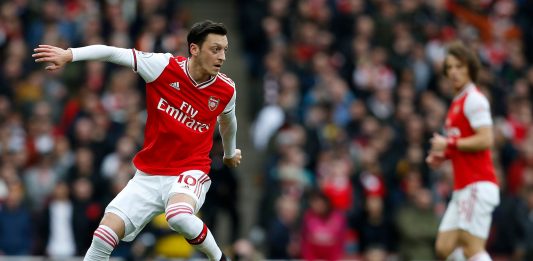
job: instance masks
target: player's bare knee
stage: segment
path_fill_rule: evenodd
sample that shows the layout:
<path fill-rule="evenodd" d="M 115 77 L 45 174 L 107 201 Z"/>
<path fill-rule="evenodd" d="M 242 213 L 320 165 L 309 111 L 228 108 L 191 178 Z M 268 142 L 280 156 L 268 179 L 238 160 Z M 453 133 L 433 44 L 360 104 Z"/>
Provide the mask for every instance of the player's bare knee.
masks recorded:
<path fill-rule="evenodd" d="M 170 228 L 178 232 L 183 232 L 183 228 L 187 226 L 190 221 L 189 221 L 193 216 L 193 209 L 191 205 L 182 201 L 181 203 L 176 203 L 168 205 L 165 212 L 166 218 Z"/>
<path fill-rule="evenodd" d="M 437 239 L 436 243 L 435 244 L 435 248 L 436 254 L 439 259 L 443 259 L 443 260 L 450 256 L 456 247 L 453 243 L 447 240 L 443 239 Z"/>
<path fill-rule="evenodd" d="M 447 259 L 453 252 L 454 251 L 449 251 L 449 249 L 438 249 L 437 247 L 436 251 L 436 255 L 439 261 L 440 260 L 447 260 Z"/>
<path fill-rule="evenodd" d="M 467 258 L 469 258 L 481 252 L 485 252 L 485 244 L 486 240 L 482 238 L 473 235 L 468 232 L 464 231 L 461 231 L 461 245 L 462 243 L 464 253 Z"/>
<path fill-rule="evenodd" d="M 459 239 L 459 231 L 457 230 L 453 230 L 449 231 L 443 231 L 439 232 L 435 245 L 435 251 L 438 258 L 443 260 L 450 256 L 453 252 L 459 245 L 460 244 Z"/>
<path fill-rule="evenodd" d="M 123 238 L 125 234 L 125 223 L 123 219 L 119 216 L 113 213 L 108 212 L 107 214 L 106 212 L 100 223 L 100 225 L 102 225 L 106 226 L 110 228 L 115 232 L 119 239 Z"/>
<path fill-rule="evenodd" d="M 177 194 L 173 194 L 168 200 L 167 204 L 167 208 L 172 205 L 174 204 L 181 203 L 186 203 L 194 209 L 196 205 L 196 200 L 191 196 L 187 194 L 183 193 L 175 193 Z"/>

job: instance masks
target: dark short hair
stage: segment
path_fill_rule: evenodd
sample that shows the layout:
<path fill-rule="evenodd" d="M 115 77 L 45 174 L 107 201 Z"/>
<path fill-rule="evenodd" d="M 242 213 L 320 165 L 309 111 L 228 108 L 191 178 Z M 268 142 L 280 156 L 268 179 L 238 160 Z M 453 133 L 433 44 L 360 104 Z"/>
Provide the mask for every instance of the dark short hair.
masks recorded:
<path fill-rule="evenodd" d="M 474 82 L 476 82 L 478 78 L 478 74 L 480 67 L 480 63 L 477 56 L 473 51 L 469 49 L 460 42 L 453 42 L 448 46 L 447 51 L 447 56 L 449 55 L 453 56 L 463 63 L 467 65 L 469 77 Z M 448 68 L 445 61 L 443 68 L 443 75 L 448 76 L 447 73 Z"/>
<path fill-rule="evenodd" d="M 187 40 L 189 49 L 189 55 L 190 53 L 190 47 L 193 43 L 199 46 L 201 46 L 209 34 L 225 35 L 227 34 L 227 30 L 224 24 L 214 22 L 210 20 L 204 20 L 204 21 L 193 24 L 190 31 L 187 36 Z"/>
<path fill-rule="evenodd" d="M 322 191 L 319 189 L 311 189 L 313 190 L 309 191 L 308 197 L 309 203 L 314 200 L 318 200 L 324 202 L 326 206 L 326 210 L 324 214 L 327 215 L 328 215 L 333 211 L 333 207 L 331 199 Z"/>

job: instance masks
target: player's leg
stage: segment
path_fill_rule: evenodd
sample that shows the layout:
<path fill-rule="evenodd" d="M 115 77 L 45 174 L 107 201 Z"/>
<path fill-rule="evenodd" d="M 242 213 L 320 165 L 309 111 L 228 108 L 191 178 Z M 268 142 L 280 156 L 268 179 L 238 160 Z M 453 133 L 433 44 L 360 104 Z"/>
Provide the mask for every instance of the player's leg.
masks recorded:
<path fill-rule="evenodd" d="M 108 260 L 111 253 L 118 243 L 123 237 L 125 232 L 125 223 L 120 217 L 115 214 L 111 213 L 106 213 L 103 218 L 98 228 L 94 232 L 92 241 L 91 245 L 86 254 L 84 260 L 85 261 Z"/>
<path fill-rule="evenodd" d="M 469 261 L 490 261 L 491 259 L 485 249 L 486 239 L 475 236 L 466 231 L 461 230 L 460 235 L 460 240 L 463 247 L 463 251 L 465 256 L 467 257 Z"/>
<path fill-rule="evenodd" d="M 166 212 L 166 216 L 170 227 L 174 230 L 182 234 L 191 245 L 208 256 L 209 260 L 221 260 L 223 254 L 217 244 L 212 234 L 203 221 L 194 214 L 195 204 L 196 206 L 195 200 L 188 195 L 184 194 L 176 194 L 170 197 Z"/>
<path fill-rule="evenodd" d="M 460 230 L 450 230 L 448 231 L 441 231 L 438 233 L 435 247 L 437 256 L 438 258 L 443 260 L 447 259 L 451 259 L 456 255 L 461 255 L 458 251 L 455 255 L 454 251 L 459 248 L 459 240 Z"/>
<path fill-rule="evenodd" d="M 464 253 L 468 260 L 477 261 L 490 261 L 491 259 L 487 252 L 485 251 L 486 239 L 488 238 L 492 219 L 492 213 L 494 209 L 499 203 L 499 189 L 495 184 L 488 182 L 478 182 L 469 186 L 469 198 L 464 200 L 465 210 L 465 214 L 460 219 L 460 225 L 461 229 L 460 238 Z"/>
<path fill-rule="evenodd" d="M 458 259 L 454 256 L 461 255 L 459 247 L 459 210 L 458 203 L 459 193 L 454 192 L 443 217 L 441 223 L 439 227 L 439 231 L 435 245 L 435 249 L 437 257 L 442 260 L 449 259 Z"/>
<path fill-rule="evenodd" d="M 151 176 L 138 171 L 128 183 L 124 189 L 110 202 L 105 211 L 105 214 L 99 226 L 94 233 L 91 245 L 85 257 L 84 261 L 108 260 L 111 253 L 120 240 L 129 241 L 133 240 L 136 236 L 153 217 L 164 209 L 164 203 L 161 197 L 160 180 L 159 176 Z"/>
<path fill-rule="evenodd" d="M 183 174 L 172 181 L 166 208 L 165 212 L 167 221 L 172 229 L 182 234 L 191 245 L 208 256 L 209 260 L 227 260 L 218 246 L 212 234 L 203 221 L 193 214 L 199 210 L 205 199 L 205 195 L 210 187 L 210 180 L 208 176 L 202 172 L 198 171 L 188 171 Z"/>

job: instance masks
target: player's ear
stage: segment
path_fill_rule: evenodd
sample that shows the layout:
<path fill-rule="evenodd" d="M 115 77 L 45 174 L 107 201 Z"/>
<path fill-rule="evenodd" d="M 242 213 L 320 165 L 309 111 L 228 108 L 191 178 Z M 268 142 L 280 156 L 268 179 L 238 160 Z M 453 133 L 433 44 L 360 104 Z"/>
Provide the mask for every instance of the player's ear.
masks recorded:
<path fill-rule="evenodd" d="M 189 48 L 190 52 L 192 56 L 196 56 L 198 54 L 199 50 L 199 46 L 197 44 L 191 43 L 190 47 Z"/>

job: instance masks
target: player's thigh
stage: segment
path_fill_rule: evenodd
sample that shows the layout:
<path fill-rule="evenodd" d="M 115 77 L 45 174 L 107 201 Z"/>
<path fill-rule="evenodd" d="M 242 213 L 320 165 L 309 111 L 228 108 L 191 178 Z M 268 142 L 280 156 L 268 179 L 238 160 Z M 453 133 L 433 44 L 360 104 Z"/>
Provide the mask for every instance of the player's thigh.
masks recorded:
<path fill-rule="evenodd" d="M 484 251 L 486 240 L 485 238 L 481 238 L 477 236 L 473 235 L 467 231 L 461 230 L 460 233 L 460 239 L 461 245 L 463 249 L 463 252 L 466 258 L 469 258 L 482 251 Z"/>
<path fill-rule="evenodd" d="M 117 235 L 120 240 L 124 237 L 125 229 L 125 223 L 123 219 L 114 213 L 108 212 L 109 213 L 105 213 L 100 223 L 100 225 L 104 225 L 112 229 Z"/>
<path fill-rule="evenodd" d="M 170 178 L 167 183 L 168 193 L 164 194 L 163 200 L 168 205 L 181 202 L 188 202 L 194 209 L 194 213 L 197 213 L 204 203 L 206 194 L 210 187 L 211 181 L 208 175 L 198 170 L 192 170 L 184 172 L 178 176 Z"/>
<path fill-rule="evenodd" d="M 438 232 L 437 239 L 435 243 L 435 249 L 438 255 L 442 258 L 444 258 L 451 254 L 456 247 L 458 246 L 459 242 L 459 214 L 458 195 L 454 192 L 450 201 L 447 207 L 444 215 L 439 226 Z"/>
<path fill-rule="evenodd" d="M 454 249 L 458 247 L 460 242 L 459 240 L 460 236 L 460 230 L 456 229 L 457 230 L 438 231 L 437 239 L 435 245 L 435 249 L 437 253 L 441 258 L 445 258 L 451 254 L 454 250 Z"/>
<path fill-rule="evenodd" d="M 459 224 L 459 219 L 460 211 L 459 200 L 460 196 L 458 192 L 453 192 L 452 197 L 448 204 L 445 212 L 438 229 L 439 233 L 448 231 L 452 231 L 460 229 Z"/>
<path fill-rule="evenodd" d="M 160 176 L 154 176 L 146 174 L 140 171 L 137 171 L 134 177 L 130 180 L 126 186 L 111 202 L 107 207 L 105 211 L 107 213 L 112 213 L 121 218 L 125 224 L 125 232 L 124 241 L 132 241 L 136 236 L 153 217 L 164 211 L 164 203 L 161 199 L 161 191 Z"/>
<path fill-rule="evenodd" d="M 489 182 L 478 182 L 469 186 L 462 195 L 461 201 L 462 209 L 459 222 L 460 228 L 475 237 L 483 239 L 483 241 L 488 237 L 492 220 L 492 214 L 495 208 L 500 202 L 498 187 L 494 184 Z M 465 242 L 469 242 L 466 239 Z"/>
<path fill-rule="evenodd" d="M 188 194 L 180 193 L 175 193 L 171 195 L 170 194 L 167 204 L 167 206 L 178 203 L 186 203 L 192 206 L 194 210 L 195 208 L 196 210 L 196 204 L 197 200 L 192 196 Z"/>

